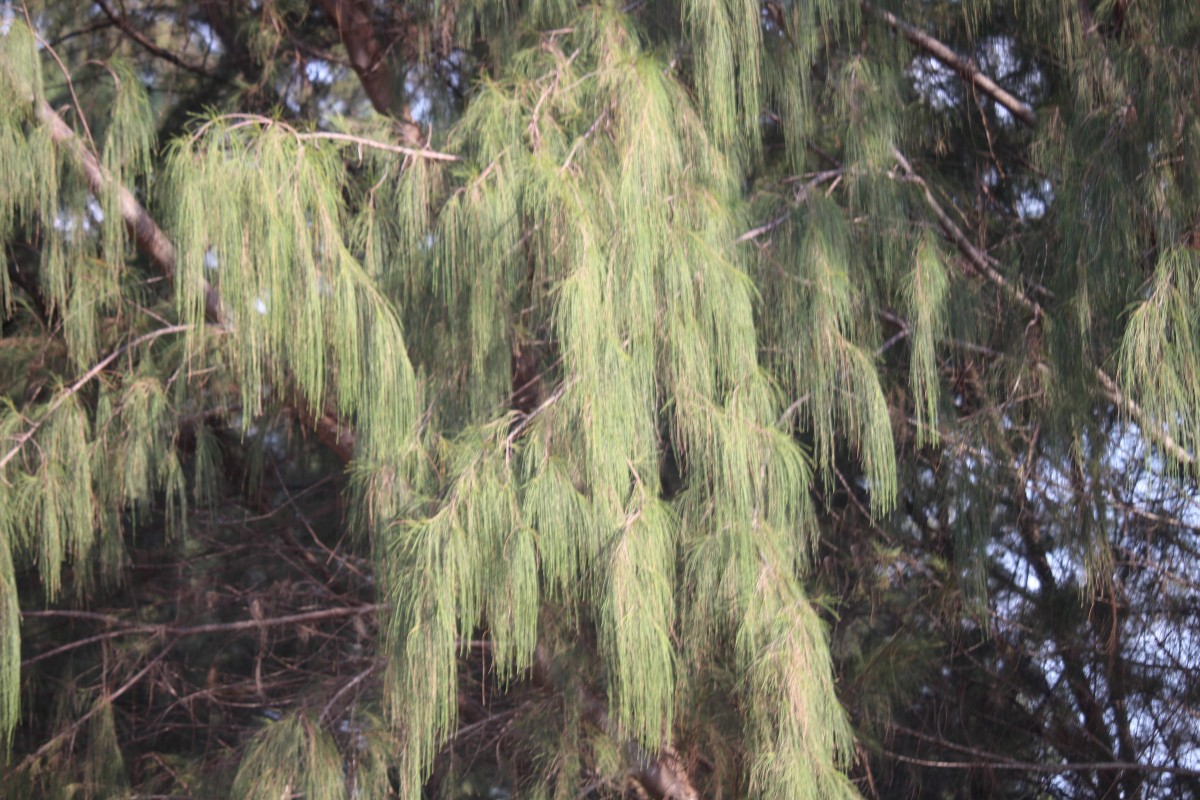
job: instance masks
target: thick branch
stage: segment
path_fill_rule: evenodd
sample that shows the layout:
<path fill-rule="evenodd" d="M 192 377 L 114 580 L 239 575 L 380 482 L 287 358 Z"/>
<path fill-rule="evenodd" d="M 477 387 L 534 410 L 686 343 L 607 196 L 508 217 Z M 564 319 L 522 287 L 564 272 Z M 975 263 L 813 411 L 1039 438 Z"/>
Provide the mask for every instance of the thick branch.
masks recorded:
<path fill-rule="evenodd" d="M 973 62 L 960 56 L 945 44 L 887 11 L 874 7 L 870 2 L 863 2 L 862 7 L 880 18 L 907 39 L 953 70 L 971 84 L 991 97 L 1027 126 L 1036 128 L 1037 118 L 1031 107 L 1010 94 L 977 68 Z"/>
<path fill-rule="evenodd" d="M 396 103 L 391 71 L 385 61 L 392 44 L 384 45 L 376 37 L 377 25 L 370 14 L 370 3 L 363 0 L 318 0 L 318 4 L 333 22 L 346 49 L 350 62 L 375 110 L 394 119 L 403 138 L 414 147 L 423 149 L 425 141 L 420 128 L 413 120 L 408 103 Z"/>
<path fill-rule="evenodd" d="M 120 185 L 117 189 L 120 212 L 138 247 L 168 279 L 174 281 L 176 276 L 176 260 L 173 244 L 128 188 Z M 49 128 L 52 140 L 69 151 L 82 169 L 90 190 L 97 196 L 103 196 L 108 189 L 112 179 L 103 168 L 95 154 L 78 140 L 73 131 L 44 100 L 38 100 L 34 111 L 38 119 Z M 204 282 L 206 319 L 213 324 L 224 324 L 224 313 L 219 295 L 214 287 Z"/>
<path fill-rule="evenodd" d="M 318 440 L 337 456 L 343 464 L 348 464 L 353 457 L 356 440 L 355 432 L 345 419 L 327 408 L 318 414 L 311 410 L 309 403 L 297 394 L 292 399 L 291 405 L 300 421 L 305 427 L 314 431 Z"/>
<path fill-rule="evenodd" d="M 375 110 L 381 114 L 388 115 L 392 114 L 392 87 L 391 76 L 383 60 L 384 51 L 375 37 L 374 32 L 375 25 L 368 10 L 360 0 L 319 0 L 319 5 L 336 26 L 341 40 L 346 48 L 349 60 Z"/>

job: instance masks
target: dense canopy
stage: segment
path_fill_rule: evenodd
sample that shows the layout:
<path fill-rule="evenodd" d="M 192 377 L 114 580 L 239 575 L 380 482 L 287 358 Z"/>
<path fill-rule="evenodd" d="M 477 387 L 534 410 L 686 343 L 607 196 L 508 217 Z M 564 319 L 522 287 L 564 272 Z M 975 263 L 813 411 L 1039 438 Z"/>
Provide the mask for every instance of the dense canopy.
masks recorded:
<path fill-rule="evenodd" d="M 1200 432 L 1200 5 L 1169 0 L 572 2 L 568 0 L 68 1 L 0 3 L 0 735 L 7 793 L 44 797 L 509 798 L 1164 797 L 1200 793 L 1197 451 Z"/>

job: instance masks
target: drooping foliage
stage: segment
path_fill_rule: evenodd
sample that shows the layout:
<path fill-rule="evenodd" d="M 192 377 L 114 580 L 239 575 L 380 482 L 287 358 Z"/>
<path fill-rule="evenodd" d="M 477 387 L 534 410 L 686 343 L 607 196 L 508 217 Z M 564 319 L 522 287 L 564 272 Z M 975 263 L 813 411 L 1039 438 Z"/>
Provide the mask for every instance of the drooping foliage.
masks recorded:
<path fill-rule="evenodd" d="M 1033 616 L 1118 598 L 1125 507 L 1145 507 L 1149 490 L 1187 493 L 1200 434 L 1195 171 L 1198 13 L 1182 4 L 849 3 L 694 0 L 678 3 L 383 3 L 331 0 L 225 9 L 214 3 L 67 10 L 60 2 L 0 10 L 0 240 L 5 243 L 0 351 L 0 731 L 16 744 L 18 785 L 48 792 L 77 771 L 89 797 L 127 786 L 114 703 L 148 674 L 170 687 L 169 663 L 205 677 L 210 694 L 232 661 L 171 649 L 190 638 L 235 631 L 248 688 L 224 709 L 258 709 L 254 732 L 203 746 L 207 774 L 226 756 L 241 764 L 203 790 L 247 796 L 464 795 L 463 737 L 494 729 L 496 785 L 527 796 L 619 796 L 633 783 L 657 796 L 839 797 L 878 791 L 871 769 L 894 732 L 890 704 L 943 691 L 930 651 L 977 634 L 998 642 L 992 592 Z M 41 655 L 22 672 L 22 613 L 138 594 L 146 539 L 188 564 L 175 599 L 126 618 L 95 612 L 113 635 Z M 1070 687 L 1063 705 L 1115 761 L 1140 761 L 1129 720 L 1111 722 L 1120 670 L 1073 663 L 1051 635 L 1031 658 Z M 215 613 L 225 582 L 200 562 L 239 547 L 230 526 L 272 522 L 284 507 L 296 522 L 276 531 L 299 561 L 247 569 L 234 595 L 245 624 Z M 309 522 L 284 454 L 317 452 L 308 433 L 345 463 L 344 512 L 326 537 Z M 340 685 L 264 680 L 275 625 L 306 625 L 280 661 L 369 659 Z M 25 695 L 78 692 L 87 745 L 31 721 Z M 89 695 L 86 654 L 142 637 L 113 663 L 133 666 Z M 907 651 L 886 614 L 929 601 Z M 1099 760 L 1061 744 L 1019 752 L 1028 761 Z M 1112 465 L 1139 458 L 1149 483 L 1117 485 Z M 849 698 L 845 684 L 882 673 L 889 689 Z M 323 616 L 301 600 L 309 582 L 341 610 Z M 280 508 L 230 515 L 270 486 Z M 136 33 L 133 14 L 161 25 L 157 40 Z M 937 586 L 928 596 L 893 585 L 917 577 Z M 44 660 L 60 689 L 47 688 L 33 669 Z M 1033 565 L 1038 581 L 1015 578 L 1014 563 Z M 206 606 L 204 623 L 178 616 Z"/>

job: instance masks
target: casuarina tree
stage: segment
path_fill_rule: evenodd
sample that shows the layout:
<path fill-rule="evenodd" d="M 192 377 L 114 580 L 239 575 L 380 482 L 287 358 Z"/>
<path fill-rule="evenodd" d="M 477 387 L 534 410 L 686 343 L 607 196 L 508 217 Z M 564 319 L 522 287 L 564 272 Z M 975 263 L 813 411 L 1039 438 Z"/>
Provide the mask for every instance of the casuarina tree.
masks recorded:
<path fill-rule="evenodd" d="M 1200 439 L 1200 115 L 1200 8 L 1177 2 L 646 2 L 301 0 L 66 3 L 0 4 L 0 306 L 0 738 L 8 757 L 3 787 L 14 796 L 831 798 L 870 795 L 1143 797 L 1197 790 L 1196 659 L 1196 454 Z"/>

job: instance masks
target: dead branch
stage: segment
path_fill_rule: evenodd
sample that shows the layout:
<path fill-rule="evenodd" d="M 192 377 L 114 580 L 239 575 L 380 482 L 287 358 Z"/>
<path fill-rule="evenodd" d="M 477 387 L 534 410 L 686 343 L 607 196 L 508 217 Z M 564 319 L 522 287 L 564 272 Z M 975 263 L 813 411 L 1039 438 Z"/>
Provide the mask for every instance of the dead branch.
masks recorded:
<path fill-rule="evenodd" d="M 1037 121 L 1035 113 L 1029 105 L 1021 101 L 998 85 L 988 76 L 980 71 L 971 60 L 965 59 L 939 40 L 885 10 L 877 8 L 864 0 L 861 7 L 881 19 L 911 42 L 957 73 L 961 77 L 992 98 L 1028 127 L 1036 127 Z"/>

